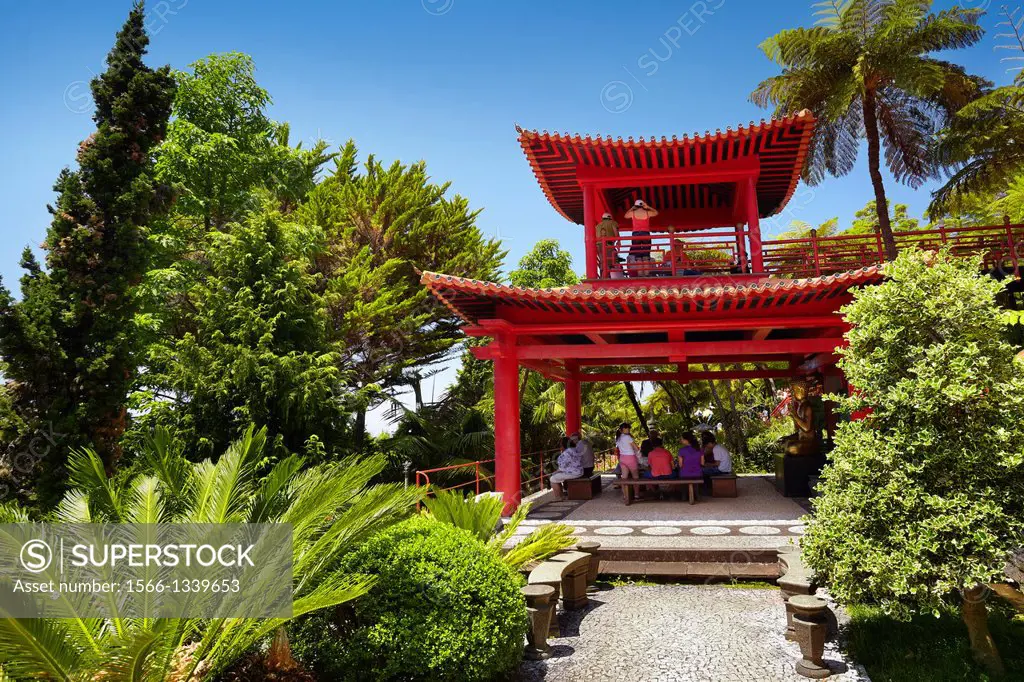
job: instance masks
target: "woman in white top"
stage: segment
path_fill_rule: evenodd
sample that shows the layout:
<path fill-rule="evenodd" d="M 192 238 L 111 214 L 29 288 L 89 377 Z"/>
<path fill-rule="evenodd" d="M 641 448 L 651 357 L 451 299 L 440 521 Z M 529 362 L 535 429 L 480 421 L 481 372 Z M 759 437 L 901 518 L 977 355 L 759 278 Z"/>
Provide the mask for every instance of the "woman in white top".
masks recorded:
<path fill-rule="evenodd" d="M 619 458 L 620 472 L 620 477 L 626 479 L 639 479 L 639 457 L 640 450 L 635 441 L 630 434 L 631 426 L 627 423 L 622 423 L 616 431 L 616 447 Z"/>

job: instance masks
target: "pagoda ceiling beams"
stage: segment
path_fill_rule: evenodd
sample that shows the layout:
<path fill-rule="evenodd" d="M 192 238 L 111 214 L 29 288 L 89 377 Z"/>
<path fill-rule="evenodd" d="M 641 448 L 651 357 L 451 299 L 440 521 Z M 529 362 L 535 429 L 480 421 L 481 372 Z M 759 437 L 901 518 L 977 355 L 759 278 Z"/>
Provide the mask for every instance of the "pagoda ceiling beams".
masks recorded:
<path fill-rule="evenodd" d="M 603 189 L 699 184 L 730 183 L 757 178 L 760 172 L 760 160 L 756 155 L 712 163 L 672 168 L 613 168 L 580 164 L 576 165 L 576 178 L 580 185 Z"/>

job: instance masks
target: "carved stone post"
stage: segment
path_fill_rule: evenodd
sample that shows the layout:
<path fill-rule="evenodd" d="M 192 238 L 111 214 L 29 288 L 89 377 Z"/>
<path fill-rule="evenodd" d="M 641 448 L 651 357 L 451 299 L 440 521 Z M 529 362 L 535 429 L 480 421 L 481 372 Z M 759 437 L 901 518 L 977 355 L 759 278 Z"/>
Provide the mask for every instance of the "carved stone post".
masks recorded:
<path fill-rule="evenodd" d="M 549 633 L 550 623 L 554 616 L 556 597 L 555 588 L 547 585 L 528 585 L 520 589 L 526 600 L 530 624 L 525 655 L 530 660 L 541 660 L 550 658 L 551 654 L 547 639 Z"/>
<path fill-rule="evenodd" d="M 562 599 L 563 607 L 567 610 L 578 610 L 586 607 L 588 603 L 587 588 L 589 561 L 569 569 L 563 573 L 562 584 Z"/>
<path fill-rule="evenodd" d="M 598 551 L 601 546 L 599 542 L 588 541 L 576 544 L 576 550 L 590 555 L 590 559 L 587 576 L 587 592 L 591 594 L 597 592 L 596 582 L 599 570 L 599 564 Z"/>
<path fill-rule="evenodd" d="M 831 676 L 831 671 L 823 664 L 824 645 L 827 633 L 826 611 L 827 605 L 823 599 L 807 595 L 797 595 L 790 598 L 787 603 L 793 607 L 793 622 L 796 640 L 800 647 L 803 658 L 796 665 L 796 672 L 806 678 L 821 679 Z"/>

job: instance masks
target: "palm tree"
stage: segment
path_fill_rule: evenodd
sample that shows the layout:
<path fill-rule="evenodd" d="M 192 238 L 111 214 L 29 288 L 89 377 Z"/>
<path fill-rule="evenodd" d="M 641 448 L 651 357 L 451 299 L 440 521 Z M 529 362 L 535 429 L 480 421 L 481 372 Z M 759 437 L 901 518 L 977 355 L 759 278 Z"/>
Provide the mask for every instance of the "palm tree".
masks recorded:
<path fill-rule="evenodd" d="M 265 460 L 266 430 L 249 429 L 215 462 L 189 463 L 178 444 L 166 431 L 157 430 L 141 453 L 145 473 L 126 479 L 108 477 L 96 452 L 80 450 L 69 461 L 71 487 L 58 508 L 57 518 L 64 523 L 291 523 L 293 535 L 293 618 L 350 601 L 366 593 L 376 581 L 374 576 L 340 574 L 332 569 L 339 558 L 374 533 L 410 514 L 420 491 L 393 484 L 369 485 L 386 465 L 382 457 L 354 459 L 303 469 L 303 459 L 295 455 L 279 461 L 262 478 L 257 476 Z M 111 604 L 111 618 L 88 617 L 65 599 L 61 618 L 17 619 L 0 606 L 0 673 L 15 679 L 94 680 L 150 680 L 182 682 L 216 678 L 260 642 L 277 632 L 277 641 L 283 638 L 282 628 L 290 619 L 222 618 L 200 619 L 137 618 L 119 617 L 118 604 Z M 0 506 L 0 523 L 24 522 L 28 515 L 14 506 Z M 0 547 L 7 556 L 21 543 L 5 531 L 0 534 Z"/>
<path fill-rule="evenodd" d="M 958 213 L 971 208 L 979 194 L 1009 191 L 1024 169 L 1024 71 L 1018 71 L 1012 84 L 989 91 L 960 110 L 943 133 L 938 147 L 940 161 L 956 168 L 944 186 L 934 193 L 928 214 L 934 219 L 953 211 Z M 1007 30 L 999 36 L 1008 40 L 1008 44 L 999 46 L 1014 53 L 1008 60 L 1018 62 L 1024 59 L 1024 39 L 1019 7 L 1011 11 L 1005 7 L 1001 10 L 1005 20 L 999 24 Z"/>
<path fill-rule="evenodd" d="M 805 161 L 804 178 L 814 185 L 827 174 L 839 177 L 852 171 L 863 139 L 867 140 L 868 166 L 874 192 L 878 224 L 888 259 L 895 259 L 897 250 L 889 218 L 881 168 L 881 149 L 884 144 L 886 165 L 897 180 L 916 188 L 936 173 L 933 137 L 958 110 L 978 95 L 987 82 L 966 72 L 962 67 L 930 56 L 935 52 L 967 47 L 979 41 L 984 31 L 977 23 L 983 11 L 957 7 L 935 14 L 930 13 L 931 0 L 829 0 L 815 5 L 819 19 L 815 27 L 784 30 L 760 45 L 767 56 L 782 67 L 782 73 L 762 81 L 750 96 L 753 102 L 763 107 L 774 106 L 777 115 L 808 108 L 819 121 Z"/>

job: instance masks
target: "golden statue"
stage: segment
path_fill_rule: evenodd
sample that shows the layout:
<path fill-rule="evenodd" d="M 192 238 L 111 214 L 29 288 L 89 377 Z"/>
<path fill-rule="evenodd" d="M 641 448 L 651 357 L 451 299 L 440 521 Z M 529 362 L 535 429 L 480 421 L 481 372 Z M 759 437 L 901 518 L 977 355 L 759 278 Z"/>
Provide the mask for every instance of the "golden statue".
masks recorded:
<path fill-rule="evenodd" d="M 785 439 L 785 452 L 790 455 L 799 456 L 808 456 L 817 454 L 819 450 L 819 441 L 815 423 L 814 410 L 811 403 L 808 399 L 813 381 L 809 379 L 800 379 L 792 382 L 790 387 L 792 400 L 790 414 L 794 424 L 795 432 Z"/>

